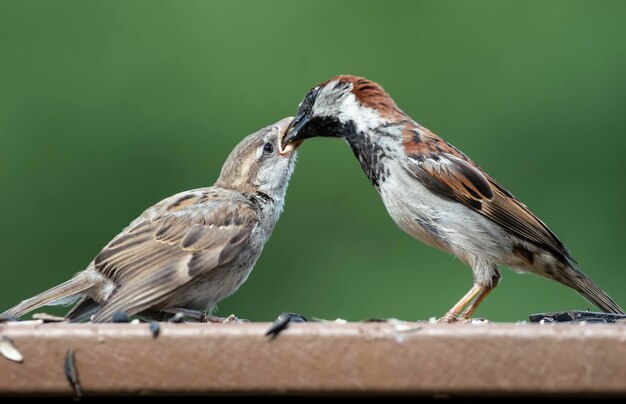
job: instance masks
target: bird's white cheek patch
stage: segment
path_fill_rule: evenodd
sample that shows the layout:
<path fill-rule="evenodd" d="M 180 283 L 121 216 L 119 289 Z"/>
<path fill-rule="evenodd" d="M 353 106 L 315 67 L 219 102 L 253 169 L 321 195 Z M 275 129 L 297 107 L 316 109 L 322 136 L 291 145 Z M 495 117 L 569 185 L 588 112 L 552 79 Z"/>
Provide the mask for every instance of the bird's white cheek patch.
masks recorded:
<path fill-rule="evenodd" d="M 363 106 L 356 98 L 354 94 L 350 93 L 343 100 L 338 117 L 341 122 L 354 122 L 357 131 L 363 132 L 379 126 L 383 121 L 379 113 L 375 110 L 371 108 Z"/>

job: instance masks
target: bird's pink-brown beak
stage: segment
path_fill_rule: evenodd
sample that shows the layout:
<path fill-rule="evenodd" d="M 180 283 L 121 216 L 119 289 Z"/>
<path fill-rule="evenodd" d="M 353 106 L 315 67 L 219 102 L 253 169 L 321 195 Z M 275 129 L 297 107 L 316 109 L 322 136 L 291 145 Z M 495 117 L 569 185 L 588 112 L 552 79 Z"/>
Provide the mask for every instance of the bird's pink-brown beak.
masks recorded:
<path fill-rule="evenodd" d="M 289 117 L 283 119 L 275 124 L 279 130 L 279 151 L 280 155 L 284 156 L 289 154 L 293 152 L 303 141 L 299 141 L 291 142 L 286 144 L 285 139 L 289 131 L 293 126 L 294 117 Z"/>

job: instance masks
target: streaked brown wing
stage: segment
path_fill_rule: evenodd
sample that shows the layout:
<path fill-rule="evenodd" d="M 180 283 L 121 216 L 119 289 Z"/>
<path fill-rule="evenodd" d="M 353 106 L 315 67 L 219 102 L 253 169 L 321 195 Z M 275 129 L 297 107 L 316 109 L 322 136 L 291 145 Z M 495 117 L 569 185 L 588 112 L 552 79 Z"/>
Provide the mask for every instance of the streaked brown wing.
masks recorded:
<path fill-rule="evenodd" d="M 500 225 L 518 237 L 531 241 L 555 252 L 569 256 L 563 245 L 544 223 L 540 220 L 524 205 L 465 156 L 450 146 L 449 153 L 418 153 L 414 149 L 407 170 L 432 191 L 448 197 L 461 203 Z"/>
<path fill-rule="evenodd" d="M 95 269 L 114 282 L 119 287 L 93 321 L 108 321 L 115 311 L 124 311 L 129 314 L 135 314 L 162 302 L 168 295 L 197 276 L 232 260 L 234 247 L 247 240 L 256 222 L 256 213 L 247 206 L 230 202 L 220 202 L 206 206 L 200 205 L 193 205 L 181 210 L 166 213 L 151 220 L 145 220 L 126 230 L 110 242 L 94 260 Z"/>

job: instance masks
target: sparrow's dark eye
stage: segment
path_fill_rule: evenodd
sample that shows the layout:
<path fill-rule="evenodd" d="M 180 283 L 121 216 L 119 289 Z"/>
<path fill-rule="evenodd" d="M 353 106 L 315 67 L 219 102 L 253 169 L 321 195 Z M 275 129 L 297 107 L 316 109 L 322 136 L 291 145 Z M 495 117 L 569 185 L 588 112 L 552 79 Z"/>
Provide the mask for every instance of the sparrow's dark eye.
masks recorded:
<path fill-rule="evenodd" d="M 266 143 L 263 147 L 264 152 L 269 154 L 273 152 L 274 150 L 274 148 L 272 144 L 270 143 Z"/>

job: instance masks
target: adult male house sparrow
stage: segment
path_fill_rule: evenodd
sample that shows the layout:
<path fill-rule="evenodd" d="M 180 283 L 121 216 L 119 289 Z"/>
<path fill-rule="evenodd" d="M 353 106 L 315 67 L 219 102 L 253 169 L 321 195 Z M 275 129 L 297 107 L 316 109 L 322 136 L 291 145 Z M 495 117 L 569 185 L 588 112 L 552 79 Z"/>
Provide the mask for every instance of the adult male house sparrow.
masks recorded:
<path fill-rule="evenodd" d="M 93 322 L 110 322 L 114 313 L 121 311 L 131 315 L 144 312 L 182 309 L 201 310 L 208 309 L 237 290 L 249 275 L 276 223 L 283 208 L 286 189 L 295 164 L 296 152 L 279 154 L 279 141 L 293 118 L 289 117 L 244 138 L 230 154 L 223 166 L 219 177 L 213 186 L 186 191 L 167 198 L 146 210 L 117 236 L 113 238 L 85 269 L 66 282 L 20 303 L 3 314 L 19 317 L 39 307 L 82 297 L 66 317 L 78 322 L 93 315 Z"/>
<path fill-rule="evenodd" d="M 339 137 L 347 141 L 371 182 L 380 194 L 388 212 L 401 229 L 422 242 L 453 254 L 473 269 L 474 285 L 440 320 L 447 322 L 468 319 L 500 279 L 498 264 L 506 265 L 519 272 L 531 272 L 559 282 L 574 289 L 603 311 L 614 313 L 624 312 L 612 299 L 581 272 L 565 247 L 540 219 L 464 154 L 429 130 L 421 126 L 399 109 L 393 100 L 378 84 L 361 77 L 343 75 L 334 77 L 310 90 L 300 105 L 296 116 L 281 142 L 282 152 L 289 152 L 294 144 L 315 136 Z"/>

